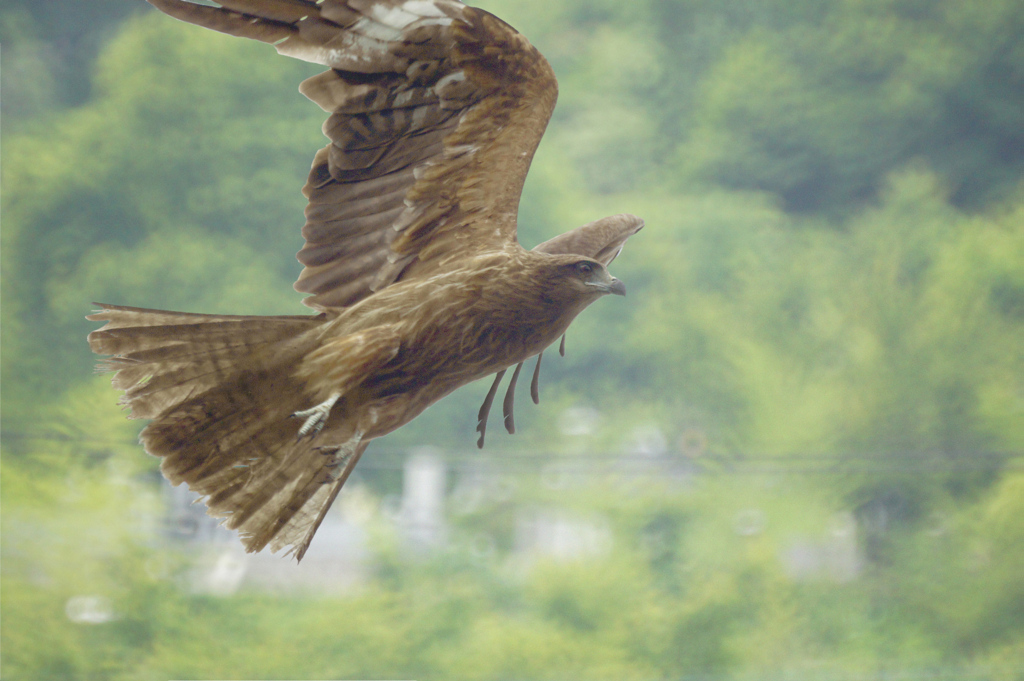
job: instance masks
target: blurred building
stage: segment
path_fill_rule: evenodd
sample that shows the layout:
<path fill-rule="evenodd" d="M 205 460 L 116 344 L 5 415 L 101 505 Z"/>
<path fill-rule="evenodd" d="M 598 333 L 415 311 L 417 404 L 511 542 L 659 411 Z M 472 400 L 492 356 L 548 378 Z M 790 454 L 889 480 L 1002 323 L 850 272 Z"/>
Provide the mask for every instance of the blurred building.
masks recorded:
<path fill-rule="evenodd" d="M 511 564 L 525 570 L 539 560 L 565 561 L 600 557 L 612 551 L 614 539 L 608 519 L 601 514 L 548 502 L 529 502 L 518 493 L 516 465 L 525 464 L 484 457 L 448 458 L 433 448 L 413 448 L 402 459 L 376 466 L 401 468 L 401 494 L 379 499 L 353 478 L 323 522 L 301 565 L 290 559 L 267 552 L 246 554 L 234 532 L 225 529 L 185 487 L 167 488 L 166 540 L 184 551 L 192 565 L 186 577 L 187 588 L 204 593 L 227 596 L 239 590 L 346 592 L 368 581 L 374 573 L 374 553 L 370 540 L 372 528 L 391 533 L 411 560 L 447 551 L 464 552 L 474 559 L 491 559 L 500 549 Z M 620 456 L 575 457 L 551 461 L 524 461 L 543 489 L 567 498 L 598 476 L 610 477 L 619 485 L 647 485 L 652 479 L 685 493 L 699 474 L 691 457 L 672 455 L 660 433 L 648 430 L 634 432 L 634 445 Z M 795 581 L 821 580 L 845 582 L 858 578 L 864 561 L 858 541 L 858 525 L 854 514 L 839 514 L 823 536 L 791 536 L 778 549 L 778 559 L 784 572 Z M 731 529 L 737 536 L 754 538 L 762 534 L 773 520 L 757 507 L 737 511 Z M 468 518 L 485 517 L 496 509 L 507 518 L 503 537 L 487 526 L 473 530 Z"/>

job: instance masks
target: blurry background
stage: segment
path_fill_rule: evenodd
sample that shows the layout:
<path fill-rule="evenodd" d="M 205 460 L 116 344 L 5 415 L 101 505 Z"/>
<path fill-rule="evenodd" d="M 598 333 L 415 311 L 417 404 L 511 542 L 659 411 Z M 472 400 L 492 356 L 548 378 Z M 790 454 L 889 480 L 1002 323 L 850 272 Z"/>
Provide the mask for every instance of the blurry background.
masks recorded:
<path fill-rule="evenodd" d="M 247 556 L 183 489 L 170 489 L 135 440 L 141 423 L 126 420 L 85 342 L 91 301 L 206 312 L 303 313 L 294 291 L 304 201 L 299 191 L 321 138 L 322 112 L 295 91 L 318 67 L 279 57 L 271 48 L 179 24 L 135 0 L 8 0 L 1 11 L 3 130 L 2 674 L 4 679 L 921 679 L 1023 679 L 1024 672 L 1024 5 L 1017 0 L 491 0 L 484 5 L 525 33 L 551 61 L 561 81 L 560 102 L 525 189 L 519 235 L 527 247 L 599 216 L 628 210 L 648 223 L 612 267 L 631 295 L 591 306 L 569 330 L 567 357 L 545 356 L 539 408 L 520 389 L 517 436 L 508 437 L 493 414 L 486 449 L 475 450 L 475 414 L 489 381 L 464 388 L 400 431 L 372 444 L 302 565 L 270 555 Z"/>

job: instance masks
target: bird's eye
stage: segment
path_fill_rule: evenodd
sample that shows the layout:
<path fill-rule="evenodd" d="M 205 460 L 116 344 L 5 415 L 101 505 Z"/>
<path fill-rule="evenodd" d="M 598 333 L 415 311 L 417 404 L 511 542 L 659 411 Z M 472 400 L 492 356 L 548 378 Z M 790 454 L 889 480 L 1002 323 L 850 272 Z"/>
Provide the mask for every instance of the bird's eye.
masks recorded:
<path fill-rule="evenodd" d="M 576 269 L 578 273 L 585 275 L 589 275 L 593 270 L 593 265 L 588 262 L 580 262 L 576 264 Z"/>

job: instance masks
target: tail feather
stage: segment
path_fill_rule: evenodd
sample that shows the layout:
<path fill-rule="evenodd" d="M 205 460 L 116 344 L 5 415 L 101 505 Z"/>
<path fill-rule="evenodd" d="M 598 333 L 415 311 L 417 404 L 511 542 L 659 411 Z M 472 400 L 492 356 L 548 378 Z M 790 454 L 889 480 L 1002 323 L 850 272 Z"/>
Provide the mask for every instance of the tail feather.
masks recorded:
<path fill-rule="evenodd" d="M 126 392 L 122 400 L 131 410 L 131 417 L 153 419 L 139 436 L 148 453 L 162 458 L 161 471 L 174 485 L 184 483 L 203 496 L 211 515 L 224 518 L 227 528 L 237 529 L 248 551 L 257 551 L 269 545 L 274 552 L 289 545 L 300 559 L 358 456 L 353 456 L 341 478 L 333 479 L 325 465 L 330 461 L 308 439 L 296 440 L 297 423 L 289 415 L 312 404 L 313 397 L 294 373 L 299 360 L 319 344 L 315 330 L 325 322 L 325 315 L 285 317 L 203 315 L 105 305 L 88 319 L 108 323 L 88 336 L 91 348 L 97 353 L 114 355 L 100 366 L 114 372 L 113 385 Z M 343 419 L 329 421 L 316 444 L 344 441 L 347 436 Z"/>
<path fill-rule="evenodd" d="M 254 322 L 253 327 L 266 329 L 298 322 L 320 320 L 324 319 L 326 315 L 290 315 L 270 316 L 248 315 L 224 315 L 200 313 L 190 313 L 124 306 L 101 303 L 92 303 L 102 308 L 86 318 L 93 321 L 108 321 L 103 330 L 124 329 L 135 329 L 139 327 L 187 325 L 216 322 Z"/>
<path fill-rule="evenodd" d="M 174 485 L 185 481 L 195 491 L 208 495 L 215 493 L 220 480 L 212 476 L 235 466 L 251 479 L 269 479 L 274 469 L 294 452 L 297 424 L 288 417 L 306 403 L 302 385 L 288 375 L 290 367 L 280 367 L 275 378 L 264 372 L 257 373 L 241 372 L 214 388 L 192 397 L 159 414 L 142 432 L 141 440 L 151 454 L 164 457 L 161 470 Z M 249 490 L 249 494 L 257 495 L 256 490 Z"/>
<path fill-rule="evenodd" d="M 249 370 L 281 363 L 282 344 L 323 323 L 324 315 L 267 317 L 194 314 L 107 305 L 101 305 L 102 310 L 86 317 L 93 321 L 107 321 L 105 326 L 89 334 L 88 341 L 93 352 L 114 356 L 99 365 L 100 370 L 116 372 L 113 382 L 115 387 L 127 391 L 122 402 L 131 408 L 132 418 L 154 418 L 162 412 L 229 380 L 243 357 Z"/>
<path fill-rule="evenodd" d="M 291 553 L 300 561 L 308 548 L 310 542 L 323 520 L 328 510 L 368 445 L 365 441 L 359 445 L 339 478 L 327 484 L 315 479 L 297 488 L 295 492 L 278 511 L 273 523 L 264 523 L 261 530 L 258 521 L 251 524 L 254 530 L 251 534 L 245 525 L 240 528 L 242 533 L 253 546 L 265 547 L 269 544 L 271 551 L 275 552 L 287 546 L 292 545 Z"/>
<path fill-rule="evenodd" d="M 264 411 L 260 417 L 262 425 L 254 428 L 241 425 L 252 413 L 251 404 L 248 409 L 214 421 L 201 431 L 201 442 L 216 441 L 222 449 L 206 457 L 203 447 L 171 445 L 173 452 L 164 458 L 162 470 L 170 480 L 187 482 L 192 489 L 204 495 L 210 514 L 225 518 L 225 526 L 238 531 L 248 551 L 258 551 L 270 545 L 273 551 L 291 545 L 300 559 L 344 480 L 336 481 L 330 477 L 324 456 L 307 440 L 295 441 L 295 425 L 279 413 L 263 422 Z M 162 419 L 142 433 L 150 451 L 168 447 L 167 439 L 157 437 L 164 429 Z"/>
<path fill-rule="evenodd" d="M 110 328 L 106 326 L 92 334 L 89 343 L 105 354 L 117 354 L 162 351 L 172 357 L 187 352 L 190 347 L 201 344 L 212 350 L 216 349 L 231 350 L 252 345 L 276 342 L 294 335 L 297 325 L 306 324 L 319 318 L 308 316 L 293 320 L 289 319 L 283 323 L 271 317 L 263 318 L 269 321 L 261 322 L 259 318 L 234 321 L 208 321 L 201 318 L 188 324 L 154 325 L 135 328 Z M 90 320 L 99 321 L 104 318 L 101 313 L 88 316 Z"/>

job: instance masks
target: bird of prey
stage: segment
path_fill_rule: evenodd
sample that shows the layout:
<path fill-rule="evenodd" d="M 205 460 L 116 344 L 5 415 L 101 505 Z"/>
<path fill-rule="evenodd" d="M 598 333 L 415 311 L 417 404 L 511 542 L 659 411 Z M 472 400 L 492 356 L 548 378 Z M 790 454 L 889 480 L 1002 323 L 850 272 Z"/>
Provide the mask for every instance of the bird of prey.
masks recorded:
<path fill-rule="evenodd" d="M 316 154 L 303 193 L 308 199 L 298 260 L 305 266 L 294 286 L 318 313 L 304 316 L 205 315 L 103 305 L 89 319 L 107 323 L 88 337 L 92 351 L 110 356 L 104 363 L 133 418 L 152 419 L 139 436 L 148 453 L 162 458 L 161 471 L 175 486 L 183 482 L 203 497 L 209 512 L 237 531 L 248 551 L 288 549 L 300 561 L 327 511 L 369 442 L 411 421 L 428 406 L 466 383 L 522 363 L 561 337 L 577 314 L 604 294 L 624 295 L 625 288 L 605 267 L 644 222 L 632 215 L 617 215 L 577 228 L 528 252 L 516 242 L 517 211 L 524 178 L 557 99 L 556 79 L 547 61 L 520 33 L 489 13 L 449 0 L 222 0 L 214 7 L 181 0 L 148 0 L 167 15 L 226 33 L 274 44 L 278 53 L 327 66 L 328 70 L 301 83 L 300 91 L 330 114 L 322 129 L 331 142 Z"/>

